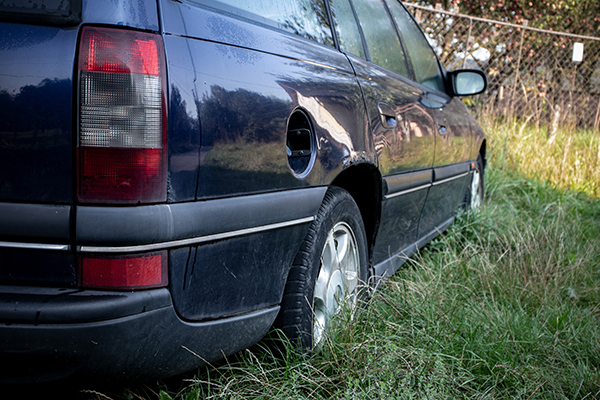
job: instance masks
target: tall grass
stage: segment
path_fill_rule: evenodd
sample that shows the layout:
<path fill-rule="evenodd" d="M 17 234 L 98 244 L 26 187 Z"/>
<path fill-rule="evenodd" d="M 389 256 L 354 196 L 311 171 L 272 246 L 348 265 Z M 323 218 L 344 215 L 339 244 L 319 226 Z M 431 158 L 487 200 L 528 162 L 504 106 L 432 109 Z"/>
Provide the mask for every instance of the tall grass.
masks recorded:
<path fill-rule="evenodd" d="M 244 399 L 249 398 L 448 399 L 600 399 L 600 231 L 600 205 L 579 194 L 552 189 L 547 183 L 511 176 L 492 167 L 488 175 L 488 205 L 481 213 L 460 216 L 456 224 L 443 236 L 437 239 L 377 291 L 363 307 L 337 326 L 322 353 L 306 358 L 296 356 L 291 350 L 281 362 L 263 345 L 243 352 L 217 367 L 202 369 L 188 381 L 186 390 L 168 397 L 187 399 L 206 398 Z"/>
<path fill-rule="evenodd" d="M 551 127 L 541 126 L 516 119 L 503 120 L 485 115 L 481 120 L 490 142 L 492 163 L 498 168 L 506 170 L 517 170 L 528 176 L 541 181 L 547 181 L 554 186 L 578 191 L 582 191 L 594 196 L 600 196 L 600 133 L 593 129 L 576 129 L 572 127 L 563 127 L 553 132 Z"/>
<path fill-rule="evenodd" d="M 459 215 L 453 226 L 414 257 L 353 313 L 344 312 L 328 338 L 322 352 L 311 356 L 298 356 L 289 345 L 283 357 L 275 357 L 266 341 L 216 365 L 202 368 L 173 383 L 153 388 L 154 393 L 129 391 L 123 397 L 194 400 L 204 398 L 245 399 L 560 399 L 600 399 L 600 202 L 591 196 L 597 188 L 592 169 L 597 167 L 597 157 L 584 168 L 571 163 L 577 157 L 587 157 L 583 144 L 593 136 L 584 132 L 585 141 L 568 132 L 558 134 L 556 147 L 547 145 L 543 134 L 514 125 L 496 125 L 490 132 L 490 163 L 486 173 L 486 206 L 479 212 Z M 525 148 L 528 141 L 539 144 L 535 150 Z M 558 150 L 571 137 L 571 148 Z"/>

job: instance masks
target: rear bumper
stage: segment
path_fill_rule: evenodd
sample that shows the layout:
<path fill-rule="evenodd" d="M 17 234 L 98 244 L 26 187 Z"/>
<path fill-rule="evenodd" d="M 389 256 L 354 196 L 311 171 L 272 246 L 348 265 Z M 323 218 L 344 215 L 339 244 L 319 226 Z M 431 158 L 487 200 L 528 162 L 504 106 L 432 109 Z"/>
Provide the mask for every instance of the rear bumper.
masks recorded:
<path fill-rule="evenodd" d="M 21 214 L 18 205 L 10 205 L 10 214 L 0 205 L 0 240 L 3 232 L 10 242 L 0 242 L 0 282 L 9 284 L 0 286 L 0 361 L 0 383 L 18 383 L 55 381 L 71 376 L 106 376 L 133 379 L 164 378 L 222 358 L 252 345 L 264 336 L 277 316 L 289 268 L 327 189 L 322 187 L 195 202 L 132 207 L 104 207 L 82 206 L 59 208 L 31 206 Z M 157 250 L 169 250 L 169 288 L 129 292 L 82 290 L 77 287 L 77 256 L 89 254 L 136 254 Z M 35 232 L 35 219 L 28 214 L 37 214 L 44 225 L 39 237 L 27 236 L 27 232 Z M 11 223 L 21 221 L 20 236 L 13 238 L 9 235 Z M 54 227 L 63 227 L 60 237 L 48 238 Z M 77 240 L 73 240 L 71 231 L 77 232 Z M 13 214 L 26 215 L 22 221 Z M 50 244 L 38 244 L 47 239 Z"/>
<path fill-rule="evenodd" d="M 190 323 L 179 318 L 174 309 L 168 289 L 124 293 L 81 291 L 70 291 L 59 294 L 46 289 L 34 289 L 32 294 L 26 296 L 24 288 L 0 287 L 0 360 L 0 383 L 21 383 L 54 381 L 70 377 L 99 376 L 128 379 L 146 379 L 171 376 L 234 353 L 259 341 L 267 333 L 280 308 L 273 307 L 238 316 L 203 322 Z"/>

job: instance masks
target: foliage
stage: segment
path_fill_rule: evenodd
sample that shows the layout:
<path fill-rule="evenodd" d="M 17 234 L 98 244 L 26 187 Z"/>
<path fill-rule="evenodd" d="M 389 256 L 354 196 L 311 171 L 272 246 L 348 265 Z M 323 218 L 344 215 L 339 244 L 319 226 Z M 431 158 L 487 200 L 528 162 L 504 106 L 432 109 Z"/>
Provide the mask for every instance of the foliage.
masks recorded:
<path fill-rule="evenodd" d="M 555 187 L 580 191 L 596 197 L 600 196 L 600 138 L 594 129 L 577 129 L 566 127 L 557 130 L 553 135 L 551 127 L 542 126 L 538 127 L 532 123 L 516 119 L 501 120 L 495 117 L 481 118 L 485 130 L 491 134 L 489 138 L 492 150 L 489 155 L 494 165 L 506 171 L 516 170 L 525 175 Z"/>
<path fill-rule="evenodd" d="M 478 68 L 486 72 L 489 84 L 487 92 L 477 97 L 484 106 L 476 105 L 475 109 L 500 115 L 532 119 L 536 122 L 568 124 L 581 127 L 585 126 L 597 128 L 600 124 L 600 108 L 597 100 L 600 89 L 600 72 L 598 61 L 600 57 L 600 41 L 593 38 L 574 37 L 563 33 L 568 27 L 557 24 L 572 17 L 562 7 L 554 17 L 558 22 L 550 27 L 544 18 L 550 18 L 544 10 L 537 12 L 529 22 L 529 27 L 475 19 L 465 16 L 408 6 L 418 18 L 420 24 L 436 51 L 443 65 L 450 70 L 461 68 Z M 460 12 L 498 21 L 520 22 L 509 16 L 512 12 L 498 12 L 498 4 L 508 7 L 511 3 L 504 2 L 490 3 L 481 10 L 479 3 L 460 3 Z M 569 2 L 571 8 L 580 6 L 586 8 L 573 18 L 577 21 L 588 21 L 590 17 L 600 20 L 599 12 L 587 9 L 599 6 L 600 0 L 590 2 Z M 572 61 L 575 42 L 583 44 L 583 59 L 579 62 Z M 527 8 L 550 7 L 547 2 L 527 3 Z M 541 31 L 535 28 L 551 28 L 555 32 Z M 600 32 L 580 32 L 599 36 Z"/>
<path fill-rule="evenodd" d="M 600 0 L 589 1 L 583 0 L 545 0 L 541 1 L 519 0 L 484 0 L 480 1 L 440 0 L 424 0 L 417 3 L 433 5 L 437 3 L 442 3 L 445 9 L 450 9 L 455 6 L 459 6 L 461 13 L 470 15 L 520 24 L 525 20 L 530 21 L 530 25 L 538 28 L 583 35 L 596 36 L 600 33 Z"/>

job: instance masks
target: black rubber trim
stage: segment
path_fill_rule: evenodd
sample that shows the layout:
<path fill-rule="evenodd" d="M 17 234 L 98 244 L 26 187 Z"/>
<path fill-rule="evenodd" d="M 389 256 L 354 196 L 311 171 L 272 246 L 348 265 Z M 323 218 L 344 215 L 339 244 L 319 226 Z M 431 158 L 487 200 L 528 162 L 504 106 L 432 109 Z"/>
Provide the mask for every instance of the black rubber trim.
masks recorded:
<path fill-rule="evenodd" d="M 166 288 L 131 292 L 125 292 L 85 290 L 8 286 L 0 286 L 0 323 L 53 324 L 87 323 L 124 317 L 172 305 L 171 295 Z"/>
<path fill-rule="evenodd" d="M 82 324 L 0 324 L 0 359 L 4 360 L 0 367 L 0 383 L 26 383 L 52 381 L 69 377 L 88 378 L 95 382 L 102 378 L 119 379 L 149 379 L 164 378 L 184 372 L 201 365 L 218 360 L 250 346 L 260 340 L 271 326 L 280 308 L 276 306 L 239 316 L 202 323 L 189 323 L 178 318 L 173 307 L 165 307 L 121 318 Z"/>
<path fill-rule="evenodd" d="M 70 220 L 71 206 L 61 205 L 24 204 L 16 203 L 0 203 L 0 241 L 21 242 L 39 242 L 49 244 L 53 243 L 64 244 L 68 244 L 70 239 L 70 231 L 69 226 Z"/>
<path fill-rule="evenodd" d="M 451 178 L 469 172 L 470 170 L 471 161 L 467 162 L 463 162 L 447 166 L 439 167 L 434 168 L 434 182 L 435 182 Z"/>
<path fill-rule="evenodd" d="M 426 170 L 383 177 L 387 185 L 387 191 L 384 195 L 392 195 L 395 193 L 400 192 L 432 183 L 433 177 L 433 173 L 431 169 L 426 169 Z"/>
<path fill-rule="evenodd" d="M 205 236 L 280 223 L 314 216 L 318 210 L 328 187 L 318 187 L 306 189 L 185 203 L 134 207 L 113 207 L 77 206 L 77 244 L 81 246 L 110 246 L 119 247 L 160 243 Z"/>

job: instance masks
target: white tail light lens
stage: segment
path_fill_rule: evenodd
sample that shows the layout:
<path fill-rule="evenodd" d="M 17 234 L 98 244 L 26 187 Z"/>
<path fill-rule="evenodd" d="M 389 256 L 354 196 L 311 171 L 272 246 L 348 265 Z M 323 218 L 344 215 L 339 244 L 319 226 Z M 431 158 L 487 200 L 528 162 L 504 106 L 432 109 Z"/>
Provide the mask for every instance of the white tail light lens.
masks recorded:
<path fill-rule="evenodd" d="M 78 146 L 78 201 L 89 203 L 123 203 L 128 204 L 161 202 L 166 200 L 166 121 L 164 48 L 161 36 L 155 34 L 117 29 L 94 27 L 84 27 L 81 34 L 79 60 L 79 123 Z"/>

